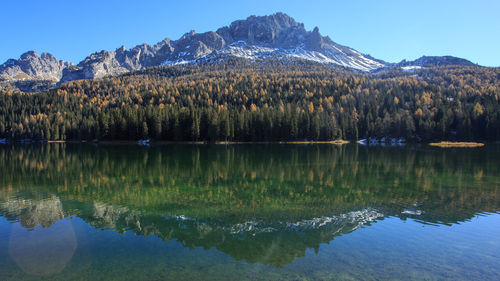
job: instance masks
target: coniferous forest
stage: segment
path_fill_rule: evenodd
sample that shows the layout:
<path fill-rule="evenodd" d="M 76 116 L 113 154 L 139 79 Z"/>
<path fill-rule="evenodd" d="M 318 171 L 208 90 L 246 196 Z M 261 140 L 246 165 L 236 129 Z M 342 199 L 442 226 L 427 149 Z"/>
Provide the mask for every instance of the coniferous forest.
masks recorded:
<path fill-rule="evenodd" d="M 0 93 L 0 138 L 12 139 L 53 140 L 127 140 L 148 139 L 166 141 L 275 141 L 355 139 L 370 137 L 385 137 L 404 138 L 411 141 L 448 140 L 500 140 L 500 68 L 454 66 L 432 67 L 409 72 L 394 68 L 376 73 L 363 73 L 307 62 L 288 64 L 282 61 L 269 60 L 258 62 L 233 59 L 222 64 L 188 65 L 152 68 L 115 77 L 70 82 L 41 93 L 27 93 L 5 90 Z"/>

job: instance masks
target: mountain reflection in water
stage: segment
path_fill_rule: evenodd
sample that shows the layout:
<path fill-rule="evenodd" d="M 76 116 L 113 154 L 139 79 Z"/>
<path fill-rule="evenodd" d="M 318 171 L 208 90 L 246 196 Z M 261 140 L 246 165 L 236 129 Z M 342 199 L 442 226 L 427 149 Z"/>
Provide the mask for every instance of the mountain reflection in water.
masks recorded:
<path fill-rule="evenodd" d="M 201 146 L 179 145 L 140 148 L 131 146 L 50 144 L 34 146 L 0 146 L 0 215 L 33 232 L 52 227 L 65 218 L 79 217 L 92 227 L 121 233 L 130 232 L 143 236 L 157 236 L 165 241 L 176 240 L 187 248 L 214 249 L 251 264 L 257 263 L 282 267 L 305 255 L 308 248 L 319 252 L 320 245 L 388 217 L 411 218 L 424 224 L 450 225 L 466 221 L 483 212 L 497 212 L 500 205 L 499 178 L 500 151 L 498 146 L 468 150 L 447 150 L 415 146 L 400 148 L 369 148 L 350 145 L 341 147 L 326 145 L 269 145 Z"/>

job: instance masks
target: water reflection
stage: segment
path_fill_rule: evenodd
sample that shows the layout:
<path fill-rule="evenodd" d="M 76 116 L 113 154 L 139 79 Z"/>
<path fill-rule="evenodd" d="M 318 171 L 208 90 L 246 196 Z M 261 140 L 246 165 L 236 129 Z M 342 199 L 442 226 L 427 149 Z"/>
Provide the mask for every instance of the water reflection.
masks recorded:
<path fill-rule="evenodd" d="M 267 264 L 281 267 L 304 255 L 309 247 L 318 251 L 320 244 L 329 242 L 336 236 L 349 233 L 362 226 L 383 218 L 383 214 L 371 208 L 328 216 L 292 221 L 267 221 L 263 218 L 238 223 L 224 218 L 202 218 L 173 215 L 165 216 L 149 214 L 124 207 L 113 206 L 105 203 L 84 203 L 69 201 L 62 203 L 59 199 L 43 200 L 32 200 L 16 198 L 4 201 L 0 206 L 3 217 L 20 222 L 14 229 L 11 238 L 16 246 L 10 248 L 13 257 L 23 256 L 26 260 L 29 252 L 47 254 L 46 249 L 52 248 L 57 241 L 65 241 L 64 237 L 70 236 L 72 229 L 59 229 L 62 225 L 70 228 L 71 224 L 63 223 L 59 219 L 76 215 L 83 219 L 90 225 L 99 229 L 109 229 L 122 233 L 129 231 L 142 236 L 157 236 L 165 241 L 176 240 L 189 249 L 200 247 L 206 249 L 215 248 L 230 255 L 237 260 L 244 260 L 249 263 Z M 55 257 L 64 259 L 69 251 L 56 253 Z M 32 255 L 33 262 L 42 257 Z M 50 268 L 41 263 L 37 263 L 42 268 Z M 33 267 L 26 272 L 37 272 Z M 35 245 L 30 245 L 30 238 Z M 26 265 L 26 261 L 19 263 Z"/>
<path fill-rule="evenodd" d="M 14 224 L 11 233 L 9 243 L 9 253 L 11 257 L 24 272 L 34 275 L 51 275 L 59 272 L 63 270 L 71 259 L 77 247 L 77 241 L 74 230 L 70 222 L 61 220 L 48 227 L 32 231 L 23 227 L 18 224 Z"/>
<path fill-rule="evenodd" d="M 390 148 L 370 148 L 354 146 L 339 147 L 326 145 L 310 146 L 171 146 L 144 148 L 121 146 L 101 146 L 56 144 L 28 147 L 5 146 L 0 148 L 0 212 L 3 217 L 19 223 L 14 227 L 9 249 L 12 257 L 25 272 L 40 274 L 60 270 L 71 256 L 77 244 L 73 230 L 64 218 L 77 216 L 93 227 L 123 233 L 128 231 L 143 236 L 156 236 L 166 241 L 177 240 L 186 248 L 216 249 L 239 260 L 282 267 L 305 255 L 308 248 L 319 252 L 320 245 L 388 217 L 414 218 L 423 223 L 447 225 L 465 221 L 482 212 L 496 212 L 500 205 L 499 178 L 500 154 L 497 146 L 468 150 L 445 150 L 422 147 Z M 33 260 L 44 260 L 52 264 L 43 272 L 34 266 Z M 51 253 L 58 258 L 53 261 L 42 256 L 29 257 L 29 252 Z M 50 241 L 66 241 L 61 245 Z M 55 249 L 47 252 L 44 247 Z"/>

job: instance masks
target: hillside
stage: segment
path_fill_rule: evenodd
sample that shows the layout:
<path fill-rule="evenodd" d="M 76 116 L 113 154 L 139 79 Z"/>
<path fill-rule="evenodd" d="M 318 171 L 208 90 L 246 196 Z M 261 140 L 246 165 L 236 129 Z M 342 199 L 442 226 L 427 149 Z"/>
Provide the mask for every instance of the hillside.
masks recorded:
<path fill-rule="evenodd" d="M 471 66 L 452 66 L 417 69 L 413 72 L 395 69 L 373 74 L 354 72 L 305 61 L 291 64 L 280 60 L 267 60 L 263 64 L 235 58 L 220 64 L 183 65 L 152 68 L 115 77 L 69 82 L 47 92 L 31 94 L 6 92 L 0 95 L 0 138 L 48 140 L 129 140 L 148 139 L 171 141 L 274 141 L 356 139 L 367 137 L 385 137 L 404 138 L 411 141 L 434 140 L 500 140 L 500 69 Z"/>

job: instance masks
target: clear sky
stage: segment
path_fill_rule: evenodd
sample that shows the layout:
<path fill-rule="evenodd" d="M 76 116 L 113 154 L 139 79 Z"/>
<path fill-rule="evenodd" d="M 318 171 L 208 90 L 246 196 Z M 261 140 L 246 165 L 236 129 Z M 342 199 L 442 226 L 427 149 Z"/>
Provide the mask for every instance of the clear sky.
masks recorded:
<path fill-rule="evenodd" d="M 11 58 L 17 58 L 26 51 L 49 52 L 61 59 L 77 63 L 91 53 L 105 49 L 112 50 L 124 45 L 128 48 L 144 43 L 153 44 L 167 37 L 177 39 L 192 28 L 197 32 L 213 31 L 238 19 L 244 19 L 250 15 L 268 15 L 280 11 L 286 13 L 305 25 L 306 29 L 311 30 L 317 25 L 322 34 L 330 36 L 335 42 L 351 47 L 361 52 L 389 62 L 398 62 L 404 59 L 415 59 L 423 55 L 451 55 L 465 58 L 484 66 L 500 66 L 500 0 L 317 0 L 276 0 L 234 0 L 230 1 L 160 0 L 120 1 L 114 0 L 0 0 L 0 64 Z"/>

